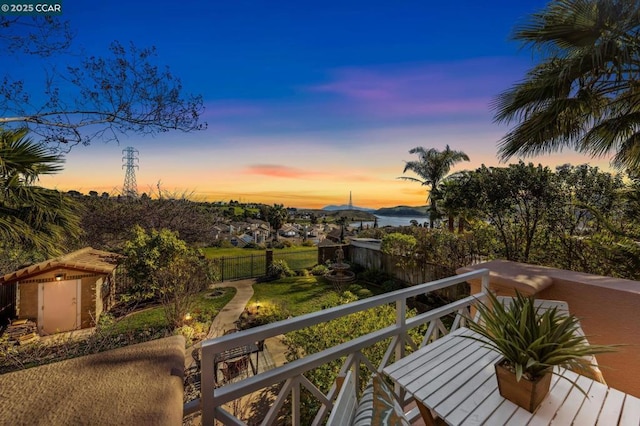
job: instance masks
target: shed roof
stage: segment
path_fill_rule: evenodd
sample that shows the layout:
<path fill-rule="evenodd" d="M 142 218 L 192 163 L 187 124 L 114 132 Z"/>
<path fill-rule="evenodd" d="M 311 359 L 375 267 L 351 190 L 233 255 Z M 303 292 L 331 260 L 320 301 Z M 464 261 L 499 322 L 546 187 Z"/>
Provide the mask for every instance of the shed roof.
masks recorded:
<path fill-rule="evenodd" d="M 57 268 L 64 268 L 108 274 L 112 272 L 117 267 L 118 263 L 122 256 L 118 254 L 94 249 L 90 247 L 86 247 L 63 256 L 51 259 L 25 267 L 13 272 L 0 277 L 0 283 L 6 283 L 18 280 L 22 280 Z"/>

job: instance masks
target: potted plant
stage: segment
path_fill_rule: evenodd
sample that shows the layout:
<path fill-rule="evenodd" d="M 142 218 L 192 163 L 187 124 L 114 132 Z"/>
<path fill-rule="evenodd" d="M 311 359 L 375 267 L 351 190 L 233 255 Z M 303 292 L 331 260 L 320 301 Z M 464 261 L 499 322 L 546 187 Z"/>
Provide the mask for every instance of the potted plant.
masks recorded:
<path fill-rule="evenodd" d="M 502 357 L 495 365 L 500 395 L 533 413 L 549 391 L 551 376 L 554 372 L 554 367 L 558 366 L 577 371 L 585 371 L 593 367 L 588 358 L 593 355 L 614 350 L 612 345 L 590 345 L 583 334 L 579 332 L 580 327 L 578 318 L 573 315 L 560 312 L 555 307 L 550 309 L 538 309 L 534 303 L 535 298 L 517 293 L 508 306 L 500 302 L 494 293 L 488 292 L 488 303 L 479 302 L 477 306 L 479 317 L 477 322 L 469 321 L 469 328 L 483 337 L 465 336 L 479 341 L 500 353 Z"/>

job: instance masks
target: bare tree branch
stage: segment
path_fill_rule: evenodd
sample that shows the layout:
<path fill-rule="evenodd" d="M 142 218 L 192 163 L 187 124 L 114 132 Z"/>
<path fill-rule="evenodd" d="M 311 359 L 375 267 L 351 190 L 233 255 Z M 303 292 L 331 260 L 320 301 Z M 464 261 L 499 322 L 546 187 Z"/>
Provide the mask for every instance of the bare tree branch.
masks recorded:
<path fill-rule="evenodd" d="M 3 76 L 0 86 L 0 125 L 10 128 L 26 128 L 53 148 L 63 151 L 79 144 L 88 145 L 92 140 L 118 141 L 119 137 L 130 132 L 153 135 L 171 130 L 192 131 L 206 128 L 206 124 L 198 120 L 204 109 L 202 97 L 184 93 L 181 81 L 166 68 L 155 65 L 156 48 L 138 48 L 131 42 L 127 48 L 116 41 L 109 46 L 109 54 L 104 57 L 81 55 L 82 60 L 72 54 L 63 70 L 58 70 L 52 58 L 44 62 L 43 90 L 41 94 L 32 81 L 27 82 L 21 78 L 15 79 L 8 75 Z M 52 17 L 29 20 L 25 18 L 0 17 L 0 49 L 47 58 L 56 52 L 66 53 L 71 43 L 72 35 L 67 22 L 57 20 Z M 39 24 L 47 28 L 48 37 L 39 38 Z"/>

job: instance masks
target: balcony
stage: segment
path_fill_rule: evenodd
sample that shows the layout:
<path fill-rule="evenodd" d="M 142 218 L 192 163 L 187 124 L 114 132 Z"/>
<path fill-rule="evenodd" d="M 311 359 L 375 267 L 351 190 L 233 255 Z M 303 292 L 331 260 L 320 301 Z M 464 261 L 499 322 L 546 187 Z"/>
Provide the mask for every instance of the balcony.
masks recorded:
<path fill-rule="evenodd" d="M 537 298 L 566 301 L 572 313 L 581 318 L 582 327 L 591 342 L 600 344 L 625 343 L 617 353 L 598 355 L 598 362 L 608 385 L 640 398 L 640 364 L 637 357 L 640 344 L 640 323 L 637 319 L 637 310 L 640 305 L 640 286 L 638 282 L 502 261 L 493 261 L 470 268 L 459 275 L 275 323 L 203 342 L 201 381 L 201 398 L 183 406 L 181 373 L 184 366 L 184 341 L 177 336 L 0 375 L 0 418 L 12 420 L 12 424 L 32 424 L 36 418 L 41 422 L 61 424 L 98 423 L 105 419 L 121 424 L 148 423 L 173 425 L 179 424 L 183 416 L 202 411 L 203 424 L 213 424 L 214 418 L 224 424 L 241 424 L 247 417 L 232 415 L 234 402 L 245 397 L 272 407 L 254 417 L 266 424 L 277 424 L 278 411 L 286 412 L 288 424 L 302 425 L 300 399 L 302 389 L 308 390 L 321 407 L 313 424 L 322 424 L 332 410 L 338 388 L 336 381 L 323 391 L 317 389 L 304 377 L 309 370 L 339 359 L 342 376 L 351 370 L 379 371 L 421 346 L 427 345 L 464 325 L 464 314 L 469 312 L 477 298 L 482 298 L 487 285 L 499 294 L 507 294 L 517 288 L 535 294 Z M 227 384 L 216 385 L 213 369 L 215 354 L 373 308 L 382 305 L 395 305 L 395 321 L 373 332 L 286 364 L 281 360 L 275 363 L 263 362 L 267 358 L 261 353 L 258 374 L 236 379 Z M 415 296 L 454 286 L 465 281 L 470 283 L 472 296 L 412 317 L 408 317 L 408 301 Z M 363 354 L 363 349 L 382 341 L 387 347 L 381 361 L 374 365 Z M 416 425 L 421 415 L 416 408 L 408 412 Z M 270 393 L 268 401 L 261 392 L 279 384 L 278 391 Z M 416 331 L 421 332 L 421 338 L 410 342 L 407 335 Z"/>
<path fill-rule="evenodd" d="M 262 425 L 275 424 L 283 404 L 289 404 L 290 424 L 301 425 L 300 393 L 303 387 L 310 392 L 321 406 L 312 424 L 323 424 L 331 411 L 339 389 L 338 380 L 334 381 L 327 393 L 314 386 L 305 376 L 306 372 L 332 361 L 343 359 L 339 376 L 344 376 L 349 370 L 358 371 L 362 366 L 372 372 L 379 371 L 413 351 L 461 327 L 477 299 L 484 299 L 487 288 L 497 286 L 503 291 L 525 284 L 536 297 L 568 301 L 571 312 L 581 318 L 584 331 L 593 343 L 627 343 L 619 352 L 599 356 L 598 360 L 608 384 L 629 394 L 640 396 L 640 365 L 637 361 L 637 346 L 640 342 L 640 323 L 635 320 L 635 310 L 640 304 L 640 283 L 630 281 L 511 263 L 490 263 L 476 267 L 459 275 L 370 298 L 203 342 L 202 347 L 201 398 L 184 405 L 184 416 L 202 411 L 202 424 L 213 424 L 214 419 L 224 424 L 245 424 L 228 410 L 233 401 L 281 384 L 269 411 L 265 413 Z M 224 351 L 318 324 L 386 304 L 394 304 L 396 313 L 395 323 L 368 334 L 249 377 L 218 386 L 214 377 L 214 356 Z M 465 281 L 472 284 L 471 296 L 412 317 L 407 317 L 408 301 L 413 297 L 454 286 Z M 382 361 L 375 366 L 364 356 L 362 350 L 378 342 L 389 340 Z M 421 330 L 421 342 L 415 342 L 406 334 L 411 330 Z M 409 411 L 410 421 L 420 421 L 420 412 L 415 408 Z M 541 282 L 545 285 L 529 285 Z"/>

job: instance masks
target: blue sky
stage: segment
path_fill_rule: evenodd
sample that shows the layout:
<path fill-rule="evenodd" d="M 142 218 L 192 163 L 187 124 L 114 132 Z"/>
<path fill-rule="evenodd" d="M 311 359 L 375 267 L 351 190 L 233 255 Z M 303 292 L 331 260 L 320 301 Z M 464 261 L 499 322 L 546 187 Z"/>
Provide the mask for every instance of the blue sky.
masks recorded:
<path fill-rule="evenodd" d="M 168 65 L 174 74 L 180 76 L 186 91 L 203 95 L 206 107 L 204 117 L 209 129 L 189 134 L 169 133 L 154 138 L 129 135 L 119 144 L 96 142 L 88 147 L 76 147 L 68 156 L 65 171 L 42 181 L 44 185 L 65 189 L 117 192 L 125 178 L 121 160 L 123 147 L 133 146 L 140 151 L 140 168 L 137 172 L 138 189 L 142 192 L 161 182 L 165 189 L 193 193 L 197 199 L 252 201 L 310 207 L 346 202 L 352 190 L 355 204 L 364 206 L 423 205 L 427 193 L 417 184 L 398 180 L 406 161 L 415 159 L 407 151 L 416 146 L 442 149 L 446 144 L 468 153 L 472 161 L 458 167 L 471 169 L 483 164 L 498 165 L 496 144 L 507 128 L 494 124 L 489 106 L 491 99 L 520 79 L 535 60 L 531 52 L 508 40 L 514 25 L 545 5 L 546 1 L 432 2 L 425 1 L 261 2 L 254 1 L 124 2 L 83 2 L 66 0 L 63 4 L 63 14 L 77 32 L 75 43 L 89 54 L 103 54 L 110 41 L 133 42 L 139 46 L 157 46 L 159 63 Z M 531 159 L 549 165 L 590 161 L 582 156 L 566 153 Z M 27 72 L 35 79 L 42 78 L 38 68 L 30 65 Z M 596 163 L 606 167 L 606 158 Z"/>

